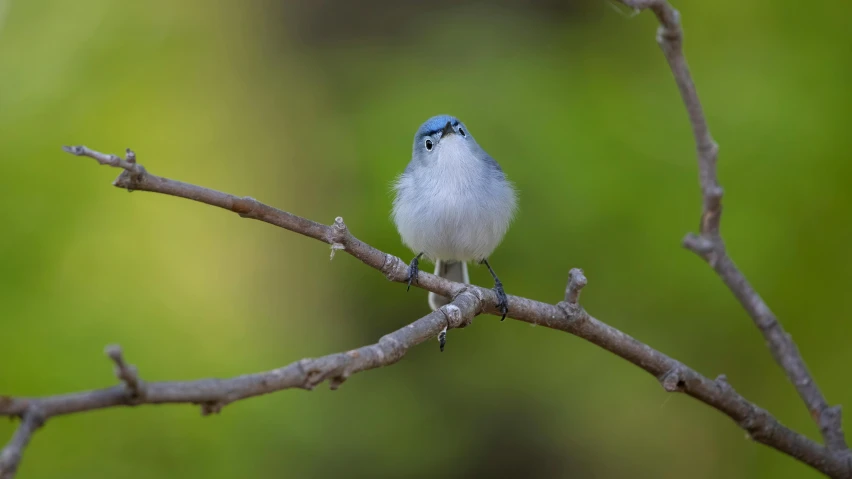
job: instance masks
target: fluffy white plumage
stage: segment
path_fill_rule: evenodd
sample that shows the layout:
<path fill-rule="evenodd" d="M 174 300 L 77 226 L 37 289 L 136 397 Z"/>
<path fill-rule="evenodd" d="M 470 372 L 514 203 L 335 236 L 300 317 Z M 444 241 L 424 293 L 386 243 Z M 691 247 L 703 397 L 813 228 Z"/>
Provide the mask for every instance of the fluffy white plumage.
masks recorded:
<path fill-rule="evenodd" d="M 516 210 L 517 202 L 515 189 L 505 176 L 501 168 L 475 141 L 464 124 L 450 116 L 439 116 L 428 120 L 418 131 L 415 137 L 411 162 L 395 184 L 396 195 L 392 214 L 403 242 L 417 254 L 423 253 L 427 258 L 436 262 L 436 274 L 458 281 L 468 282 L 466 262 L 486 259 L 502 241 Z M 446 303 L 430 296 L 430 303 L 434 308 Z"/>
<path fill-rule="evenodd" d="M 508 228 L 516 206 L 516 197 L 513 188 L 505 179 L 497 176 L 495 170 L 474 153 L 461 135 L 451 135 L 436 146 L 429 164 L 415 166 L 401 175 L 396 184 L 397 195 L 393 215 L 403 242 L 416 253 L 422 252 L 431 260 L 479 261 L 488 257 L 501 242 Z"/>

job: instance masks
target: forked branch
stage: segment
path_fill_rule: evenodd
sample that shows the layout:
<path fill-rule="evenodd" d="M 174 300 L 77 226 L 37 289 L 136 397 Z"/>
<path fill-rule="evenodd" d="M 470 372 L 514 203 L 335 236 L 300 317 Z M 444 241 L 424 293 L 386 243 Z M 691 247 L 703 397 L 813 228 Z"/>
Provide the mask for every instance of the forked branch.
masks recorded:
<path fill-rule="evenodd" d="M 829 407 L 804 365 L 798 350 L 769 310 L 728 257 L 719 233 L 722 191 L 716 178 L 717 147 L 710 134 L 682 52 L 682 32 L 677 12 L 662 0 L 621 0 L 634 9 L 650 8 L 662 23 L 657 36 L 673 72 L 689 114 L 698 149 L 700 175 L 704 202 L 699 235 L 689 235 L 683 243 L 709 262 L 741 302 L 766 337 L 774 357 L 785 370 L 821 427 L 826 447 L 782 425 L 776 418 L 738 394 L 722 375 L 712 381 L 683 364 L 590 316 L 579 304 L 580 291 L 588 282 L 582 270 L 572 269 L 563 301 L 554 305 L 514 296 L 509 296 L 510 318 L 574 334 L 615 354 L 653 375 L 666 391 L 684 393 L 726 414 L 748 433 L 751 438 L 799 460 L 831 477 L 852 478 L 852 464 L 840 426 L 840 409 Z M 180 382 L 142 382 L 135 367 L 127 364 L 119 347 L 106 349 L 123 384 L 111 388 L 37 398 L 0 397 L 0 416 L 21 417 L 21 425 L 0 455 L 0 479 L 12 478 L 33 433 L 50 417 L 111 407 L 150 404 L 185 403 L 201 405 L 203 414 L 219 412 L 224 405 L 246 398 L 290 388 L 310 389 L 327 379 L 333 389 L 354 373 L 395 363 L 412 347 L 438 335 L 442 348 L 447 329 L 464 327 L 479 313 L 497 314 L 493 290 L 454 282 L 421 271 L 417 287 L 454 299 L 446 306 L 382 338 L 376 344 L 315 359 L 305 359 L 275 370 L 225 379 L 208 379 Z M 243 217 L 259 220 L 328 243 L 334 252 L 342 250 L 384 274 L 390 281 L 406 282 L 408 270 L 406 263 L 353 237 L 340 217 L 331 225 L 323 225 L 264 204 L 250 197 L 241 197 L 150 174 L 138 162 L 130 149 L 124 158 L 77 146 L 63 148 L 71 154 L 90 157 L 102 164 L 124 169 L 114 183 L 117 187 L 177 196 L 232 211 Z"/>
<path fill-rule="evenodd" d="M 723 190 L 718 182 L 717 167 L 718 146 L 712 137 L 683 52 L 683 34 L 679 13 L 664 0 L 621 0 L 624 4 L 637 9 L 649 8 L 654 12 L 660 23 L 657 35 L 657 40 L 672 71 L 690 120 L 696 145 L 703 205 L 698 234 L 688 234 L 683 241 L 684 246 L 703 258 L 715 271 L 747 312 L 764 337 L 774 359 L 785 372 L 818 425 L 825 443 L 830 449 L 848 453 L 848 448 L 842 431 L 840 406 L 830 407 L 808 369 L 795 343 L 765 302 L 754 289 L 727 253 L 720 231 Z"/>
<path fill-rule="evenodd" d="M 116 349 L 108 350 L 123 385 L 107 389 L 40 398 L 6 398 L 0 401 L 0 416 L 24 416 L 35 407 L 44 418 L 88 410 L 127 405 L 175 403 L 201 404 L 204 413 L 217 412 L 226 404 L 245 398 L 293 387 L 309 389 L 327 378 L 334 388 L 353 373 L 397 362 L 407 348 L 440 334 L 444 329 L 465 326 L 477 314 L 484 312 L 497 314 L 493 290 L 454 282 L 423 272 L 416 286 L 454 299 L 451 304 L 385 337 L 376 345 L 313 360 L 304 360 L 276 370 L 221 380 L 212 379 L 184 382 L 142 382 Z M 668 392 L 684 392 L 728 415 L 755 440 L 790 455 L 831 476 L 846 477 L 852 473 L 852 468 L 844 459 L 817 443 L 779 423 L 772 415 L 743 398 L 721 377 L 714 381 L 630 336 L 590 316 L 579 304 L 579 293 L 588 281 L 580 269 L 572 269 L 564 301 L 554 305 L 515 296 L 509 296 L 511 318 L 574 334 L 623 358 L 653 375 Z M 92 157 L 102 163 L 124 169 L 114 183 L 118 187 L 166 194 L 190 199 L 236 212 L 244 217 L 260 220 L 331 244 L 334 251 L 344 251 L 384 274 L 390 280 L 403 283 L 407 280 L 407 264 L 395 256 L 380 251 L 354 237 L 340 217 L 331 225 L 323 225 L 261 203 L 251 198 L 236 196 L 154 175 L 135 163 L 135 156 L 130 151 L 124 161 L 83 147 L 65 147 L 66 151 L 76 155 Z"/>

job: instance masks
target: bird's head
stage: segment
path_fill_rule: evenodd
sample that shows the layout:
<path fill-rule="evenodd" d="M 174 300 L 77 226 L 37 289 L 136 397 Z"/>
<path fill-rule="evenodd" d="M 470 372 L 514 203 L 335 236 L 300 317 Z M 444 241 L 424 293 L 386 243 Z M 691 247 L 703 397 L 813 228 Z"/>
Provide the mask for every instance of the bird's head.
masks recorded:
<path fill-rule="evenodd" d="M 465 125 L 455 117 L 448 115 L 439 115 L 431 118 L 422 124 L 415 135 L 413 147 L 413 157 L 427 157 L 444 153 L 471 151 L 476 144 Z"/>

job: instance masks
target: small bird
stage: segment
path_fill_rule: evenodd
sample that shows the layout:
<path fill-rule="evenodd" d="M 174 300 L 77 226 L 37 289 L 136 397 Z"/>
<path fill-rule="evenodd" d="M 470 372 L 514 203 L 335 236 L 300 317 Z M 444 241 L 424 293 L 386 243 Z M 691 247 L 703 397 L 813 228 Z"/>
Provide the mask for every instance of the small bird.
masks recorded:
<path fill-rule="evenodd" d="M 498 299 L 496 306 L 502 314 L 501 322 L 508 312 L 508 299 L 501 283 L 487 259 L 501 242 L 514 216 L 517 206 L 517 196 L 514 186 L 507 179 L 499 164 L 480 147 L 464 124 L 454 117 L 447 115 L 440 115 L 431 118 L 421 125 L 415 134 L 411 161 L 394 185 L 396 193 L 392 215 L 403 242 L 416 253 L 409 266 L 408 288 L 417 281 L 420 259 L 424 256 L 435 263 L 435 274 L 456 282 L 469 283 L 467 262 L 475 261 L 486 265 L 494 280 L 494 290 Z M 429 304 L 433 311 L 448 303 L 451 299 L 429 292 Z"/>

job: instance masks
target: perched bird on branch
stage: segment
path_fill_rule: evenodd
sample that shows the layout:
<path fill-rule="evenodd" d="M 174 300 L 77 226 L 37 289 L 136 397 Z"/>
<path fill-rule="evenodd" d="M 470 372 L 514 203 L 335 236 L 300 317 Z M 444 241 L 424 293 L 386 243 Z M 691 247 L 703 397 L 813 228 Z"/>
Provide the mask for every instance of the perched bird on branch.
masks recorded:
<path fill-rule="evenodd" d="M 494 290 L 498 299 L 497 307 L 504 319 L 508 311 L 508 300 L 502 284 L 487 260 L 502 240 L 514 215 L 517 205 L 516 192 L 497 162 L 480 147 L 464 124 L 453 116 L 439 115 L 431 118 L 421 125 L 415 134 L 411 161 L 395 185 L 396 195 L 393 206 L 393 217 L 403 242 L 416 253 L 409 266 L 408 287 L 417 280 L 420 259 L 424 256 L 435 263 L 435 274 L 456 282 L 469 283 L 467 262 L 476 261 L 486 265 L 494 279 Z M 429 292 L 429 305 L 435 310 L 448 303 L 451 299 Z"/>

